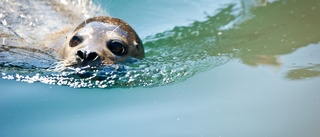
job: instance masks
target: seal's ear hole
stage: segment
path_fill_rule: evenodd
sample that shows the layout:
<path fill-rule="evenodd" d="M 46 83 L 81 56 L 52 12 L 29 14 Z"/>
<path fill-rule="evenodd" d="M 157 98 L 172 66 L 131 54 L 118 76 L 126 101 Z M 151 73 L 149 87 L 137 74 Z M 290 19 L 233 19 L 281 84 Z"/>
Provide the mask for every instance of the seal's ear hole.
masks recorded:
<path fill-rule="evenodd" d="M 126 48 L 122 42 L 121 41 L 111 40 L 107 42 L 107 46 L 110 51 L 114 54 L 118 56 L 122 56 L 127 54 L 127 52 Z"/>
<path fill-rule="evenodd" d="M 73 36 L 71 40 L 70 41 L 69 45 L 70 47 L 74 47 L 78 45 L 82 42 L 82 38 L 81 40 L 78 36 Z"/>
<path fill-rule="evenodd" d="M 141 45 L 140 45 L 135 41 L 133 41 L 133 44 L 135 48 L 136 48 L 138 52 L 141 50 Z"/>
<path fill-rule="evenodd" d="M 140 45 L 134 41 L 134 46 L 136 47 L 137 51 L 140 51 L 141 49 Z"/>

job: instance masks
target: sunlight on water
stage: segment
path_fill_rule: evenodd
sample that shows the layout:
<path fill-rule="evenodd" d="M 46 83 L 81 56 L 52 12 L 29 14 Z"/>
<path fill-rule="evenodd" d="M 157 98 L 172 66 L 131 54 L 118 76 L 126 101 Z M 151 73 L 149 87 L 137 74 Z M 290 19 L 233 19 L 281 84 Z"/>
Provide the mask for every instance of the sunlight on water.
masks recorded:
<path fill-rule="evenodd" d="M 2 68 L 2 78 L 7 79 L 32 83 L 35 82 L 40 82 L 50 84 L 64 85 L 77 88 L 84 87 L 97 87 L 101 88 L 122 86 L 122 87 L 145 86 L 157 86 L 181 81 L 186 79 L 194 75 L 194 74 L 213 67 L 213 66 L 218 65 L 226 61 L 227 58 L 219 57 L 211 57 L 199 58 L 195 55 L 194 57 L 188 57 L 184 58 L 177 56 L 157 57 L 159 56 L 150 57 L 142 61 L 127 65 L 117 65 L 105 67 L 104 69 L 91 71 L 85 70 L 76 71 L 74 70 L 62 72 L 53 72 L 46 69 L 23 69 L 12 67 L 6 67 Z M 165 60 L 170 58 L 170 61 Z M 5 63 L 4 66 L 8 66 Z"/>

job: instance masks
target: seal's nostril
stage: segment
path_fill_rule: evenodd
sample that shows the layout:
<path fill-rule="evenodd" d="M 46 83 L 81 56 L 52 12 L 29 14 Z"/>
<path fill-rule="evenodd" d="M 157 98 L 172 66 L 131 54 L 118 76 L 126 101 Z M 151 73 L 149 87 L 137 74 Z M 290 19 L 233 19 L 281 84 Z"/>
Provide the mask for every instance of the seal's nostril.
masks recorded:
<path fill-rule="evenodd" d="M 76 54 L 79 58 L 84 59 L 86 58 L 86 51 L 82 50 L 78 50 Z"/>
<path fill-rule="evenodd" d="M 78 50 L 76 53 L 77 56 L 81 59 L 89 61 L 96 61 L 94 60 L 98 59 L 99 55 L 95 52 L 83 50 Z"/>
<path fill-rule="evenodd" d="M 97 59 L 98 59 L 99 55 L 95 52 L 90 52 L 89 54 L 88 52 L 87 59 L 89 61 L 93 61 Z"/>

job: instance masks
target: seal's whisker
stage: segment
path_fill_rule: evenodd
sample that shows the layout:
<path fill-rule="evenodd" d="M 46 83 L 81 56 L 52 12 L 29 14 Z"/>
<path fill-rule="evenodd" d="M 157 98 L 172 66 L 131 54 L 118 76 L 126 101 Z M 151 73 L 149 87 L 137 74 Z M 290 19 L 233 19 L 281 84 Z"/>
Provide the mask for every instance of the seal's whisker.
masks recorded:
<path fill-rule="evenodd" d="M 66 70 L 68 66 L 71 66 L 77 63 L 72 59 L 70 60 L 62 60 L 54 63 L 47 69 L 50 71 L 62 71 Z"/>
<path fill-rule="evenodd" d="M 111 36 L 114 32 L 115 33 L 116 30 L 120 28 L 120 25 L 116 25 L 118 26 L 113 30 L 111 32 Z"/>
<path fill-rule="evenodd" d="M 52 64 L 51 65 L 47 70 L 50 71 L 63 71 L 64 69 L 64 61 L 59 61 L 57 62 L 56 62 Z"/>

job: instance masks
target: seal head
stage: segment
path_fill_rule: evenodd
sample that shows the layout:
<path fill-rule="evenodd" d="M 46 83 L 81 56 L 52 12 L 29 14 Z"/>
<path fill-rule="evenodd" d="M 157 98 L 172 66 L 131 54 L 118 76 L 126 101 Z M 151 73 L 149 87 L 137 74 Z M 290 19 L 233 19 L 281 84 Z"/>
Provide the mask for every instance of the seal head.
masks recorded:
<path fill-rule="evenodd" d="M 102 16 L 91 18 L 86 20 L 81 23 L 71 31 L 67 35 L 65 41 L 64 39 L 63 47 L 59 49 L 58 54 L 60 54 L 64 67 L 88 67 L 105 65 L 118 63 L 121 62 L 125 62 L 134 58 L 138 59 L 142 59 L 144 56 L 144 49 L 141 40 L 134 30 L 125 22 L 117 18 Z"/>

